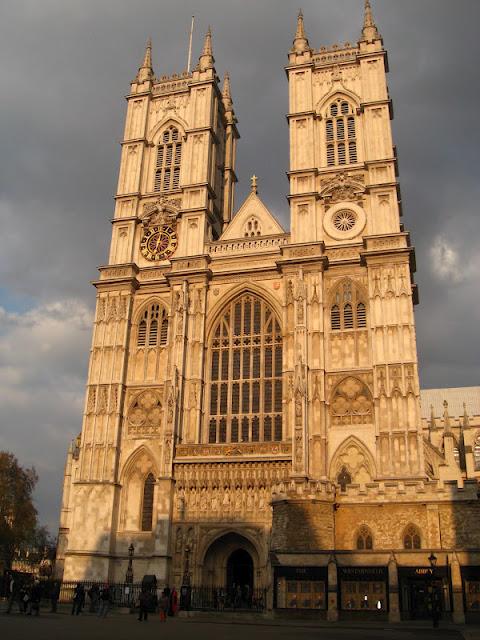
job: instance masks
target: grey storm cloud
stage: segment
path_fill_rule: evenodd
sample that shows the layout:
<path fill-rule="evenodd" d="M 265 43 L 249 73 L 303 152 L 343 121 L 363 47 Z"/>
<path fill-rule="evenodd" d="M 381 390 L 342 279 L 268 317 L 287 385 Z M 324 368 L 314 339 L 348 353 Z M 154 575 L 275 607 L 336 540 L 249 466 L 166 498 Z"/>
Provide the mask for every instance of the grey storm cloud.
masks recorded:
<path fill-rule="evenodd" d="M 56 528 L 65 450 L 80 428 L 95 293 L 88 281 L 96 278 L 96 266 L 106 262 L 118 167 L 125 112 L 124 96 L 141 60 L 147 36 L 152 36 L 155 74 L 161 75 L 184 70 L 191 14 L 195 14 L 194 61 L 199 54 L 204 31 L 212 24 L 217 73 L 229 71 L 239 127 L 237 208 L 247 192 L 251 173 L 260 176 L 260 195 L 286 226 L 288 222 L 287 190 L 288 148 L 288 90 L 283 68 L 293 35 L 298 4 L 285 0 L 178 0 L 174 2 L 159 0 L 6 0 L 2 7 L 0 39 L 2 101 L 0 111 L 0 448 L 12 450 L 23 464 L 35 464 L 41 476 L 36 498 L 43 521 Z M 389 87 L 395 110 L 394 138 L 398 148 L 405 227 L 410 231 L 416 250 L 421 303 L 416 312 L 422 387 L 478 385 L 480 299 L 478 281 L 480 266 L 479 165 L 478 78 L 480 3 L 476 0 L 374 0 L 374 13 L 390 57 Z M 303 0 L 303 8 L 310 44 L 315 47 L 358 39 L 363 13 L 363 0 Z"/>

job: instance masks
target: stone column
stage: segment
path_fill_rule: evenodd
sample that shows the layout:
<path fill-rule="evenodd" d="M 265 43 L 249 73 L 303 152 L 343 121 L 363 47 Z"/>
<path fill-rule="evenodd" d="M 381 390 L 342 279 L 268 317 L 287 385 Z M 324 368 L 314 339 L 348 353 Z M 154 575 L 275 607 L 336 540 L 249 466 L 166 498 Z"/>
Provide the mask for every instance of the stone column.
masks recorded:
<path fill-rule="evenodd" d="M 456 554 L 455 552 L 451 558 L 451 578 L 453 594 L 453 622 L 456 624 L 465 624 L 465 616 L 463 600 L 463 592 L 460 565 Z"/>
<path fill-rule="evenodd" d="M 334 622 L 338 621 L 338 590 L 337 567 L 336 559 L 332 556 L 329 560 L 328 565 L 328 584 L 327 621 Z"/>
<path fill-rule="evenodd" d="M 396 561 L 393 554 L 389 560 L 388 567 L 389 597 L 389 614 L 388 616 L 389 622 L 400 622 L 399 591 L 398 572 Z"/>

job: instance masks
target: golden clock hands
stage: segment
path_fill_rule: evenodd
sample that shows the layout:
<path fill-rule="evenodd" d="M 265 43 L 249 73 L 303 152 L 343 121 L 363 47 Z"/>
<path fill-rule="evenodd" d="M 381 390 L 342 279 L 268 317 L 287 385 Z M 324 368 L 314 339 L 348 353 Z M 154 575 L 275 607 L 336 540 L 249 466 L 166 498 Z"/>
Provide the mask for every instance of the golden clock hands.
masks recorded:
<path fill-rule="evenodd" d="M 159 248 L 160 243 L 162 239 L 162 236 L 159 232 L 157 243 L 156 241 L 155 251 L 157 252 Z"/>

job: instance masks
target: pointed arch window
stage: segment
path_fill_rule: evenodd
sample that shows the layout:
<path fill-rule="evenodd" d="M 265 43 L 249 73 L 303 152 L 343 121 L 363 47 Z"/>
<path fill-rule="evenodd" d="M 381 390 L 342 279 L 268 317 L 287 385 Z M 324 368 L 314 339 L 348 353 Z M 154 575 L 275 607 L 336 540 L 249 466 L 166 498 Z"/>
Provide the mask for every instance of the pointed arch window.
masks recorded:
<path fill-rule="evenodd" d="M 137 347 L 151 347 L 166 346 L 168 338 L 168 318 L 166 310 L 161 304 L 153 304 L 144 311 L 138 324 L 137 337 Z"/>
<path fill-rule="evenodd" d="M 363 329 L 367 327 L 367 316 L 366 305 L 363 299 L 363 295 L 354 285 L 351 281 L 343 283 L 335 293 L 330 313 L 332 331 Z"/>
<path fill-rule="evenodd" d="M 145 480 L 143 490 L 142 512 L 141 525 L 141 531 L 152 531 L 153 515 L 153 505 L 154 493 L 155 479 L 152 473 L 150 473 Z"/>
<path fill-rule="evenodd" d="M 473 446 L 474 463 L 475 471 L 480 471 L 480 435 L 478 435 L 475 440 L 474 447 Z"/>
<path fill-rule="evenodd" d="M 327 111 L 325 125 L 326 149 L 327 166 L 332 166 L 358 163 L 357 146 L 356 117 L 354 107 L 343 98 L 337 98 L 329 107 Z"/>
<path fill-rule="evenodd" d="M 414 525 L 410 523 L 405 530 L 403 536 L 403 545 L 404 549 L 421 549 L 421 537 L 419 529 Z"/>
<path fill-rule="evenodd" d="M 209 416 L 207 437 L 209 443 L 276 441 L 282 440 L 282 386 L 283 346 L 280 325 L 273 311 L 267 303 L 255 295 L 246 293 L 235 299 L 226 307 L 215 326 L 209 348 L 210 376 L 208 388 L 209 392 Z"/>
<path fill-rule="evenodd" d="M 364 525 L 359 528 L 356 534 L 355 541 L 357 550 L 373 550 L 373 538 L 371 530 L 365 525 Z"/>
<path fill-rule="evenodd" d="M 182 152 L 182 145 L 180 132 L 176 127 L 171 126 L 163 132 L 160 142 L 157 147 L 154 186 L 154 192 L 164 192 L 178 189 L 180 184 L 180 172 Z"/>

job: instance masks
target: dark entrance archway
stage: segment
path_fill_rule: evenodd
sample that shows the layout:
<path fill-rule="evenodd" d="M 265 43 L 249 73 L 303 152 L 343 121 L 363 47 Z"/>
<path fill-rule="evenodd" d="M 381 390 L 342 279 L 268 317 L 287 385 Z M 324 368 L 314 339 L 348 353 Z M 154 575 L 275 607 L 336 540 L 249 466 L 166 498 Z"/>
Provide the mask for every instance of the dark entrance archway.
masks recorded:
<path fill-rule="evenodd" d="M 244 549 L 236 549 L 229 557 L 227 563 L 227 588 L 234 590 L 239 585 L 243 592 L 246 590 L 251 592 L 253 588 L 254 567 L 252 558 L 248 552 Z"/>

